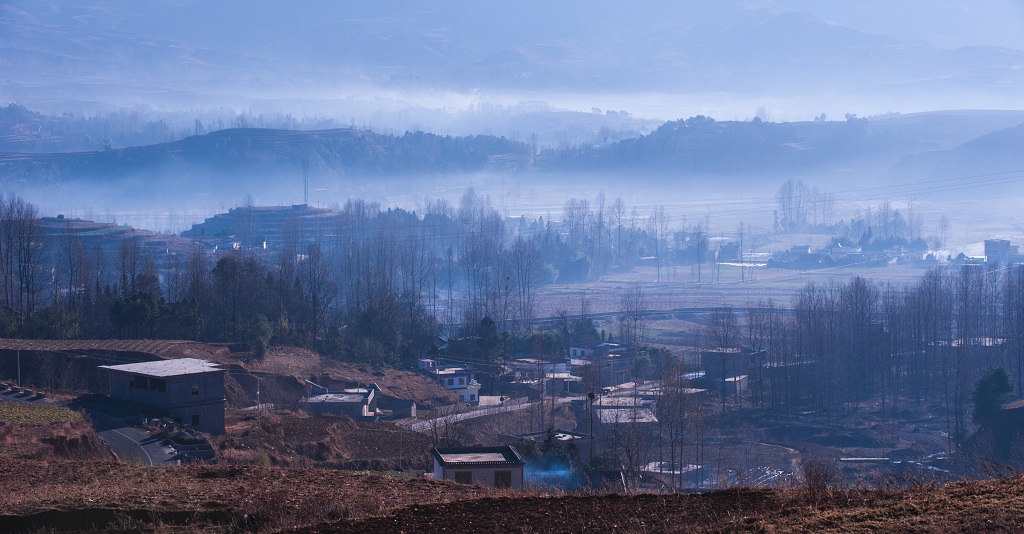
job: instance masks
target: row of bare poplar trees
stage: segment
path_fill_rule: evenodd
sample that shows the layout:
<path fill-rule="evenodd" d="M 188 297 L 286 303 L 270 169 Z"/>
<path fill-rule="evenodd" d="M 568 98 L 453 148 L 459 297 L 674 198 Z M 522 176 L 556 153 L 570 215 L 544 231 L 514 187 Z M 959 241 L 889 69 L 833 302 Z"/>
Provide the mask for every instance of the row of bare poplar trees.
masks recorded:
<path fill-rule="evenodd" d="M 899 418 L 902 409 L 925 405 L 940 406 L 946 415 L 952 449 L 968 435 L 968 406 L 972 386 L 985 367 L 1003 367 L 1019 385 L 1024 381 L 1024 265 L 1003 266 L 965 265 L 931 269 L 917 282 L 901 286 L 874 283 L 858 276 L 845 283 L 807 284 L 795 298 L 791 310 L 778 307 L 771 302 L 759 302 L 745 311 L 743 318 L 727 307 L 715 310 L 706 327 L 706 343 L 715 350 L 748 346 L 753 354 L 745 368 L 751 373 L 751 403 L 756 407 L 787 408 L 810 404 L 826 410 L 852 410 L 879 406 L 888 417 Z"/>

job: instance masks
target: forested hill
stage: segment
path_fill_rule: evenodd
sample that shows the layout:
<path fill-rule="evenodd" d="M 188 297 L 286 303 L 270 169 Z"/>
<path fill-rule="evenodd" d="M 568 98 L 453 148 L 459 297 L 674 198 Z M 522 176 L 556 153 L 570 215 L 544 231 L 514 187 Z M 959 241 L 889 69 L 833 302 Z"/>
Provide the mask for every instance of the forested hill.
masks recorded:
<path fill-rule="evenodd" d="M 550 151 L 539 160 L 546 168 L 566 170 L 587 170 L 617 168 L 692 174 L 802 173 L 838 169 L 884 172 L 907 156 L 953 148 L 996 130 L 1019 124 L 1024 118 L 1020 113 L 987 114 L 971 112 L 946 112 L 930 114 L 898 115 L 871 119 L 851 117 L 845 120 L 781 123 L 761 121 L 718 121 L 702 116 L 667 122 L 649 135 L 589 149 Z"/>
<path fill-rule="evenodd" d="M 279 176 L 311 175 L 340 177 L 420 175 L 529 170 L 579 172 L 606 171 L 641 171 L 661 174 L 782 175 L 855 171 L 867 175 L 918 174 L 949 168 L 967 175 L 983 161 L 1013 166 L 1018 163 L 1017 140 L 1024 112 L 949 111 L 945 112 L 785 123 L 761 121 L 718 121 L 701 116 L 667 122 L 648 135 L 606 144 L 550 148 L 534 156 L 534 145 L 493 136 L 450 137 L 420 132 L 390 135 L 352 128 L 310 131 L 258 128 L 225 129 L 172 142 L 91 152 L 37 154 L 0 152 L 0 186 L 20 182 L 41 185 L 79 179 L 100 183 L 135 176 L 148 176 L 152 185 L 159 185 L 164 174 L 176 181 L 191 174 L 225 183 Z"/>
<path fill-rule="evenodd" d="M 465 172 L 523 167 L 529 163 L 530 147 L 526 144 L 492 136 L 449 137 L 417 132 L 399 136 L 385 135 L 352 128 L 315 131 L 240 128 L 223 130 L 173 142 L 92 152 L 46 154 L 0 153 L 0 175 L 6 181 L 26 180 L 39 184 L 75 178 L 110 179 L 140 174 L 149 174 L 171 169 L 188 169 L 216 173 L 246 173 L 262 175 L 301 173 L 304 167 L 315 173 L 378 175 Z"/>

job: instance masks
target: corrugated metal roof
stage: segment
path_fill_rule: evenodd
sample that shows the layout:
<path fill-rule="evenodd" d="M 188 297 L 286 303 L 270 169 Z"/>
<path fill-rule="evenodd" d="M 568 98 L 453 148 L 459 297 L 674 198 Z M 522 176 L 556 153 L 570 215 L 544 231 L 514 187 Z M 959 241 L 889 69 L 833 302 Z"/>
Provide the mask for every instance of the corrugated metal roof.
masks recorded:
<path fill-rule="evenodd" d="M 201 359 L 191 358 L 176 359 L 108 366 L 98 366 L 100 368 L 160 378 L 224 371 L 218 364 Z"/>

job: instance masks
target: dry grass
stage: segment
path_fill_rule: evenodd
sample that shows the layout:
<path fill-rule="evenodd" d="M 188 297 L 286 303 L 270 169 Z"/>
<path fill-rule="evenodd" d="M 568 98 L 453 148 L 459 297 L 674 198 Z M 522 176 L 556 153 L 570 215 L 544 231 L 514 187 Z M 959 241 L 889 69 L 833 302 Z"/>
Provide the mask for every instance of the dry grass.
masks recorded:
<path fill-rule="evenodd" d="M 383 515 L 394 508 L 412 503 L 433 503 L 500 495 L 494 490 L 479 487 L 435 482 L 423 479 L 400 479 L 332 470 L 268 468 L 252 466 L 185 466 L 165 468 L 152 468 L 104 462 L 62 462 L 16 461 L 0 458 L 0 480 L 4 480 L 8 490 L 0 493 L 0 531 L 10 531 L 12 525 L 22 525 L 34 516 L 49 514 L 50 523 L 36 524 L 28 530 L 45 529 L 62 518 L 82 517 L 80 527 L 87 529 L 89 517 L 84 511 L 106 510 L 121 518 L 142 517 L 146 523 L 130 530 L 150 530 L 162 525 L 157 531 L 267 531 L 312 524 L 339 518 L 363 518 Z M 95 531 L 110 531 L 104 520 L 96 520 Z"/>
<path fill-rule="evenodd" d="M 102 446 L 91 426 L 80 414 L 71 410 L 59 407 L 0 401 L 0 457 L 14 459 L 108 459 L 109 455 Z"/>
<path fill-rule="evenodd" d="M 230 464 L 299 467 L 325 467 L 350 469 L 391 470 L 413 469 L 420 472 L 428 467 L 427 452 L 431 440 L 425 434 L 408 431 L 389 423 L 357 423 L 346 417 L 324 416 L 312 416 L 299 412 L 265 412 L 258 417 L 253 412 L 229 411 L 226 434 L 215 438 L 219 461 Z"/>
<path fill-rule="evenodd" d="M 591 494 L 554 496 L 527 492 L 503 491 L 416 478 L 402 479 L 327 470 L 224 466 L 150 468 L 103 462 L 55 462 L 0 460 L 0 477 L 14 490 L 0 493 L 0 530 L 53 528 L 61 522 L 91 520 L 95 531 L 121 530 L 161 532 L 194 531 L 390 532 L 448 532 L 454 527 L 463 532 L 917 532 L 1021 531 L 1024 527 L 1024 479 L 1020 476 L 996 480 L 939 485 L 919 485 L 908 490 L 840 490 L 832 488 L 732 489 L 697 495 L 647 495 Z"/>
<path fill-rule="evenodd" d="M 874 532 L 1018 532 L 1024 529 L 1024 479 L 1015 477 L 1001 480 L 956 484 L 949 487 L 921 486 L 907 491 L 855 490 L 817 493 L 811 498 L 803 488 L 754 490 L 741 488 L 696 495 L 584 495 L 549 498 L 519 496 L 500 499 L 489 498 L 471 502 L 463 501 L 432 505 L 411 505 L 387 516 L 320 525 L 315 532 L 443 532 L 456 525 L 464 532 Z"/>
<path fill-rule="evenodd" d="M 67 408 L 47 405 L 0 401 L 0 420 L 16 423 L 22 423 L 37 424 L 70 422 L 81 418 L 81 415 Z"/>

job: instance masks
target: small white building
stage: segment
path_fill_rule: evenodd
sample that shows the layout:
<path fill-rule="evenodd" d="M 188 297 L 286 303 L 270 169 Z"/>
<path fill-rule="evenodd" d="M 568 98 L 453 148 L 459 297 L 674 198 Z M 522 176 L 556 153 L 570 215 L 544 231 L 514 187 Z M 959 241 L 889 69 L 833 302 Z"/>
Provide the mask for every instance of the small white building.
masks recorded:
<path fill-rule="evenodd" d="M 377 403 L 376 388 L 347 388 L 339 392 L 331 392 L 309 397 L 304 401 L 304 406 L 308 412 L 312 414 L 347 415 L 356 420 L 374 420 L 377 415 Z"/>
<path fill-rule="evenodd" d="M 434 459 L 434 468 L 433 475 L 435 480 L 451 480 L 459 483 L 472 484 L 479 484 L 495 488 L 520 489 L 524 487 L 524 469 L 525 463 L 517 451 L 510 445 L 495 447 L 432 448 L 431 452 Z"/>
<path fill-rule="evenodd" d="M 439 365 L 432 359 L 422 359 L 418 361 L 419 369 L 436 380 L 445 389 L 459 396 L 464 403 L 471 405 L 479 405 L 479 396 L 481 385 L 476 378 L 477 372 L 472 366 L 452 365 Z"/>

